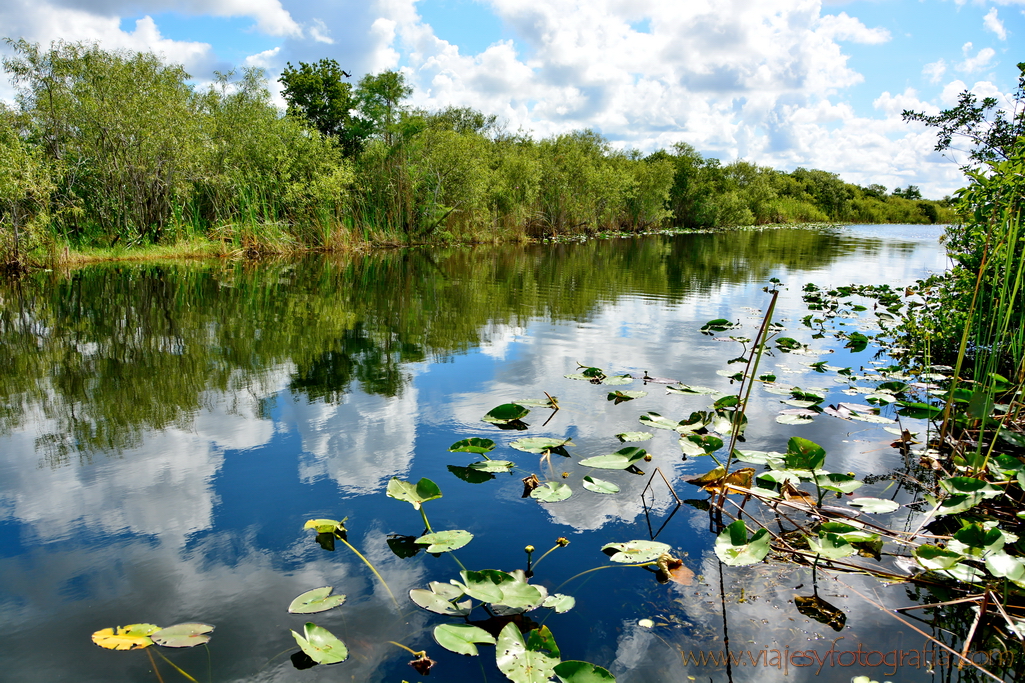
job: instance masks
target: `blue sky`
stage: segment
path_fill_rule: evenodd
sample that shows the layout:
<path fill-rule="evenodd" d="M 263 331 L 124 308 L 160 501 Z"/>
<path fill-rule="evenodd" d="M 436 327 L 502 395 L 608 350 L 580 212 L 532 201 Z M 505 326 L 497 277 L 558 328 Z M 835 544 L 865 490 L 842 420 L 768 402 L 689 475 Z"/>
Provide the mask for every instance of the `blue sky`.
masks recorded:
<path fill-rule="evenodd" d="M 470 106 L 499 116 L 507 129 L 545 136 L 587 127 L 601 132 L 618 146 L 651 151 L 683 141 L 726 162 L 739 158 L 787 170 L 802 166 L 834 171 L 849 181 L 890 187 L 918 184 L 927 196 L 939 197 L 961 186 L 963 154 L 944 157 L 933 152 L 934 134 L 900 121 L 903 108 L 935 112 L 953 104 L 963 89 L 1004 99 L 1015 90 L 1018 61 L 1025 61 L 1025 0 L 826 0 L 564 0 L 539 4 L 522 0 L 100 0 L 7 0 L 0 9 L 5 35 L 46 44 L 54 40 L 94 40 L 106 47 L 153 51 L 184 65 L 201 85 L 218 72 L 247 65 L 265 68 L 273 89 L 285 63 L 334 58 L 357 79 L 364 73 L 401 68 L 415 89 L 411 104 L 427 108 Z M 13 88 L 0 83 L 0 97 L 12 99 Z"/>

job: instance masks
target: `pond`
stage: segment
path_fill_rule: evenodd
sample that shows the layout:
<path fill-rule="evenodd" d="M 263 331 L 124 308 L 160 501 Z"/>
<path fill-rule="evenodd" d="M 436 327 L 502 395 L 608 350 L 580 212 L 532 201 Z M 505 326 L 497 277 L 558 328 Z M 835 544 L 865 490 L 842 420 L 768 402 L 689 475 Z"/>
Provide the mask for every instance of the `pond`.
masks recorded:
<path fill-rule="evenodd" d="M 850 400 L 843 379 L 810 365 L 817 361 L 858 372 L 888 363 L 873 347 L 857 352 L 803 324 L 803 285 L 906 284 L 946 266 L 938 227 L 857 226 L 612 239 L 567 244 L 398 251 L 292 261 L 113 264 L 42 273 L 0 285 L 0 610 L 8 629 L 0 661 L 5 681 L 186 681 L 161 655 L 199 681 L 421 681 L 396 641 L 438 660 L 432 677 L 449 681 L 504 681 L 488 644 L 475 659 L 450 652 L 434 643 L 432 629 L 458 620 L 418 608 L 408 590 L 460 578 L 461 569 L 526 569 L 525 545 L 535 545 L 534 562 L 561 537 L 569 540 L 538 563 L 531 583 L 576 599 L 569 612 L 541 608 L 524 616 L 551 629 L 565 660 L 584 660 L 608 668 L 620 682 L 793 680 L 846 681 L 857 675 L 913 681 L 934 680 L 926 654 L 892 663 L 891 652 L 930 649 L 927 640 L 859 597 L 850 587 L 891 606 L 926 598 L 909 585 L 887 586 L 868 578 L 819 579 L 818 594 L 846 615 L 839 631 L 796 610 L 795 596 L 811 594 L 811 569 L 786 562 L 720 568 L 703 491 L 683 480 L 711 470 L 710 457 L 683 457 L 676 432 L 646 427 L 638 418 L 651 411 L 679 420 L 710 405 L 714 396 L 677 394 L 642 379 L 612 387 L 564 377 L 585 366 L 602 368 L 608 375 L 656 376 L 736 394 L 731 378 L 745 349 L 728 335 L 754 337 L 768 302 L 770 277 L 783 283 L 774 318 L 804 347 L 803 354 L 767 352 L 759 371 L 777 375 L 779 385 L 824 389 L 827 404 Z M 795 434 L 824 446 L 833 471 L 881 475 L 902 462 L 884 425 L 819 416 L 809 424 L 779 424 L 782 397 L 754 387 L 743 449 L 782 452 Z M 196 621 L 216 625 L 208 647 L 117 652 L 99 649 L 89 637 L 101 628 L 138 623 L 166 625 Z M 444 496 L 422 505 L 434 530 L 468 530 L 474 540 L 451 554 L 409 553 L 409 538 L 424 533 L 424 519 L 410 504 L 385 495 L 391 478 L 435 481 Z M 660 583 L 647 568 L 616 566 L 601 547 L 655 536 L 684 561 L 678 582 Z M 348 645 L 348 661 L 299 670 L 290 659 L 306 620 L 328 629 Z M 347 546 L 324 550 L 303 523 L 312 518 L 346 519 L 347 539 L 374 566 L 398 600 Z M 555 395 L 560 411 L 532 405 L 520 431 L 481 421 L 496 405 Z M 287 613 L 294 597 L 322 585 L 348 597 L 340 607 L 310 616 Z M 582 466 L 579 461 L 626 447 L 643 447 L 653 458 L 635 463 L 644 474 Z M 467 470 L 481 456 L 448 448 L 473 436 L 496 442 L 488 457 L 516 463 L 508 474 Z M 529 474 L 570 487 L 570 498 L 549 504 L 522 495 Z M 509 447 L 517 439 L 541 436 L 572 440 L 548 458 Z M 857 493 L 910 503 L 915 495 L 885 477 Z M 619 493 L 603 494 L 583 488 L 584 475 L 614 483 Z M 719 317 L 741 325 L 727 332 L 703 335 L 701 325 Z M 842 322 L 871 335 L 876 323 L 870 311 Z M 735 657 L 728 667 L 708 657 L 724 650 L 724 635 Z M 650 431 L 644 443 L 623 444 L 617 433 Z M 647 392 L 631 400 L 607 400 L 615 390 Z"/>

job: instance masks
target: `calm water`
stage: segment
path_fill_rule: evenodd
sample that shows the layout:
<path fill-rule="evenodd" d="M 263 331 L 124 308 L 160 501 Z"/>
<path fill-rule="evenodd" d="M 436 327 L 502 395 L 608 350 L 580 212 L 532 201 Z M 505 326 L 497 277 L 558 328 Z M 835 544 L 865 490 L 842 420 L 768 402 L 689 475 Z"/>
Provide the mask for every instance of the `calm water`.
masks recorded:
<path fill-rule="evenodd" d="M 676 502 L 663 483 L 641 504 L 648 476 L 579 467 L 577 460 L 622 448 L 614 434 L 644 429 L 637 416 L 652 410 L 679 419 L 712 403 L 708 396 L 667 395 L 662 385 L 615 387 L 649 391 L 646 397 L 616 405 L 604 399 L 609 389 L 562 377 L 584 363 L 615 373 L 648 373 L 730 391 L 730 379 L 717 374 L 741 347 L 698 333 L 705 320 L 722 317 L 742 322 L 750 337 L 769 298 L 762 289 L 773 276 L 787 285 L 777 314 L 792 335 L 828 356 L 769 356 L 765 362 L 786 384 L 830 389 L 829 403 L 848 399 L 837 384 L 804 364 L 821 358 L 836 366 L 868 366 L 873 351 L 853 355 L 832 338 L 812 340 L 800 294 L 802 284 L 907 283 L 945 266 L 937 228 L 862 226 L 832 231 L 789 230 L 597 241 L 574 245 L 391 252 L 345 259 L 243 264 L 110 265 L 36 275 L 0 288 L 0 617 L 7 628 L 0 654 L 0 679 L 12 681 L 156 681 L 146 652 L 105 652 L 89 642 L 92 631 L 121 624 L 202 621 L 217 625 L 209 650 L 160 651 L 200 681 L 419 681 L 394 639 L 439 660 L 431 681 L 499 681 L 492 647 L 476 659 L 449 653 L 433 642 L 431 628 L 450 619 L 418 609 L 405 597 L 408 589 L 458 577 L 459 566 L 447 555 L 398 558 L 385 543 L 389 534 L 420 535 L 423 523 L 412 507 L 384 495 L 390 477 L 434 479 L 445 496 L 424 506 L 435 529 L 467 529 L 476 539 L 455 554 L 468 569 L 522 569 L 527 543 L 544 552 L 561 535 L 572 543 L 545 558 L 533 580 L 554 590 L 580 571 L 609 564 L 601 545 L 659 535 L 697 576 L 691 585 L 659 585 L 645 569 L 617 567 L 588 574 L 557 589 L 576 597 L 577 607 L 562 615 L 540 609 L 529 616 L 551 628 L 566 659 L 583 659 L 608 667 L 622 683 L 728 679 L 722 667 L 688 661 L 686 653 L 722 649 L 724 602 L 731 649 L 749 650 L 761 663 L 732 665 L 733 680 L 845 681 L 858 674 L 895 677 L 890 666 L 768 667 L 772 650 L 835 649 L 919 649 L 924 641 L 831 580 L 820 584 L 820 594 L 848 614 L 842 633 L 800 615 L 792 598 L 810 593 L 810 572 L 798 567 L 767 564 L 723 571 L 723 592 L 706 512 Z M 795 433 L 826 446 L 833 471 L 883 473 L 899 461 L 880 426 L 820 417 L 807 427 L 776 424 L 780 397 L 755 391 L 746 447 L 781 451 Z M 345 663 L 299 671 L 288 660 L 304 618 L 285 611 L 294 596 L 324 584 L 349 597 L 343 607 L 311 617 L 346 641 L 352 657 Z M 711 469 L 709 458 L 682 460 L 673 432 L 655 430 L 644 471 L 660 467 L 682 499 L 702 499 L 699 490 L 680 480 Z M 447 469 L 478 459 L 446 448 L 472 435 L 497 441 L 493 457 L 516 461 L 517 471 L 480 484 L 464 482 Z M 347 518 L 350 541 L 377 566 L 399 599 L 399 611 L 363 564 L 344 547 L 326 553 L 302 527 L 309 517 Z M 558 395 L 563 411 L 532 410 L 527 431 L 503 431 L 479 419 L 496 404 Z M 506 445 L 519 437 L 573 437 L 572 458 L 555 457 L 551 467 Z M 521 498 L 521 478 L 531 473 L 570 484 L 575 495 L 554 505 Z M 906 604 L 911 588 L 852 582 L 891 604 Z M 581 477 L 589 473 L 618 483 L 622 492 L 606 497 L 581 488 Z M 934 680 L 929 674 L 906 664 L 893 680 Z M 886 481 L 864 488 L 865 495 L 893 496 Z M 163 680 L 185 680 L 157 657 Z"/>

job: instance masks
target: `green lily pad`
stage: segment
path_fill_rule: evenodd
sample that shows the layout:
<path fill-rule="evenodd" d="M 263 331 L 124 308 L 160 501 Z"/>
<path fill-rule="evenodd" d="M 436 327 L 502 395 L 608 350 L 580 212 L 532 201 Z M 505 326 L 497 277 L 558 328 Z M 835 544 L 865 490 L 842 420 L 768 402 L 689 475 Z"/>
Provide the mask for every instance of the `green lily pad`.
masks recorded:
<path fill-rule="evenodd" d="M 643 459 L 646 454 L 646 450 L 636 447 L 626 447 L 614 453 L 597 456 L 581 460 L 579 464 L 583 466 L 604 469 L 626 469 L 631 465 Z"/>
<path fill-rule="evenodd" d="M 474 437 L 455 442 L 447 449 L 451 452 L 467 452 L 481 454 L 489 452 L 495 448 L 496 444 L 490 439 Z"/>
<path fill-rule="evenodd" d="M 767 529 L 762 528 L 755 532 L 749 540 L 744 520 L 736 520 L 728 526 L 717 536 L 714 549 L 716 554 L 723 563 L 729 566 L 742 566 L 761 562 L 768 554 L 771 549 L 769 533 Z"/>
<path fill-rule="evenodd" d="M 786 337 L 781 337 L 776 340 L 776 347 L 783 351 L 790 351 L 802 348 L 803 345 L 798 341 L 792 338 Z"/>
<path fill-rule="evenodd" d="M 468 468 L 475 471 L 487 473 L 500 473 L 509 472 L 515 466 L 515 462 L 504 460 L 487 460 L 469 464 Z"/>
<path fill-rule="evenodd" d="M 798 437 L 791 437 L 788 441 L 788 451 L 783 458 L 788 469 L 797 469 L 812 470 L 821 469 L 825 461 L 826 453 L 822 447 L 806 439 Z"/>
<path fill-rule="evenodd" d="M 840 493 L 850 493 L 863 485 L 862 481 L 856 479 L 851 475 L 840 473 L 829 473 L 816 476 L 815 480 L 820 488 Z"/>
<path fill-rule="evenodd" d="M 615 405 L 627 401 L 643 397 L 647 395 L 647 391 L 626 391 L 616 390 L 618 391 L 610 392 L 607 396 L 607 400 L 613 401 Z"/>
<path fill-rule="evenodd" d="M 331 664 L 341 662 L 348 658 L 348 651 L 343 642 L 333 635 L 330 631 L 311 622 L 307 622 L 304 627 L 304 637 L 293 630 L 292 633 L 297 643 L 304 653 L 319 664 Z"/>
<path fill-rule="evenodd" d="M 553 671 L 562 683 L 615 683 L 616 679 L 610 672 L 599 666 L 586 662 L 574 660 L 568 660 L 560 663 L 554 667 Z"/>
<path fill-rule="evenodd" d="M 986 558 L 986 568 L 994 576 L 1008 579 L 1020 587 L 1025 587 L 1025 563 L 1019 557 L 1013 556 L 1002 550 L 994 553 Z"/>
<path fill-rule="evenodd" d="M 163 628 L 149 635 L 157 645 L 170 648 L 188 648 L 207 643 L 211 638 L 210 634 L 214 629 L 214 625 L 196 622 L 182 623 Z"/>
<path fill-rule="evenodd" d="M 848 540 L 837 534 L 826 532 L 820 532 L 818 537 L 811 536 L 807 537 L 809 545 L 811 551 L 827 559 L 841 559 L 856 554 L 857 550 Z"/>
<path fill-rule="evenodd" d="M 607 494 L 619 493 L 620 489 L 616 484 L 589 476 L 585 476 L 583 479 L 583 487 L 588 490 L 598 493 Z"/>
<path fill-rule="evenodd" d="M 651 432 L 634 431 L 632 432 L 625 432 L 615 435 L 623 442 L 634 442 L 650 440 L 653 436 Z"/>
<path fill-rule="evenodd" d="M 649 412 L 639 417 L 639 421 L 650 427 L 669 430 L 675 430 L 679 424 L 679 421 L 674 421 L 664 417 L 658 413 L 654 412 Z"/>
<path fill-rule="evenodd" d="M 543 502 L 551 503 L 568 499 L 572 494 L 571 488 L 566 484 L 559 482 L 547 482 L 533 489 L 529 496 Z"/>
<path fill-rule="evenodd" d="M 446 583 L 430 582 L 429 589 L 410 589 L 409 594 L 410 599 L 419 606 L 432 612 L 448 616 L 465 616 L 469 614 L 472 604 L 472 600 L 466 600 L 462 602 L 455 602 L 465 594 L 461 587 Z"/>
<path fill-rule="evenodd" d="M 935 545 L 925 544 L 914 549 L 913 553 L 915 558 L 922 567 L 929 570 L 944 570 L 949 569 L 962 560 L 963 556 L 960 554 Z"/>
<path fill-rule="evenodd" d="M 474 656 L 478 655 L 477 643 L 494 645 L 496 641 L 494 637 L 486 631 L 476 626 L 465 624 L 442 624 L 435 627 L 433 634 L 437 643 L 446 649 L 459 654 Z"/>
<path fill-rule="evenodd" d="M 288 607 L 288 613 L 303 614 L 316 613 L 325 611 L 341 605 L 347 597 L 341 594 L 332 595 L 333 586 L 325 586 L 307 591 L 296 597 Z"/>
<path fill-rule="evenodd" d="M 632 540 L 627 542 L 606 544 L 601 550 L 607 554 L 611 551 L 610 560 L 619 563 L 642 563 L 655 561 L 660 555 L 671 552 L 671 547 L 664 543 L 645 540 Z"/>
<path fill-rule="evenodd" d="M 422 478 L 415 484 L 393 477 L 389 482 L 386 493 L 390 497 L 410 503 L 418 511 L 423 503 L 443 496 L 439 488 L 431 479 Z"/>
<path fill-rule="evenodd" d="M 861 508 L 863 511 L 871 513 L 888 513 L 896 510 L 901 506 L 897 502 L 890 500 L 868 497 L 850 499 L 847 503 L 852 506 Z"/>
<path fill-rule="evenodd" d="M 679 442 L 681 449 L 685 454 L 693 456 L 698 456 L 712 453 L 722 448 L 724 444 L 722 439 L 717 436 L 709 434 L 704 435 L 690 434 L 686 434 L 680 437 Z"/>
<path fill-rule="evenodd" d="M 613 386 L 629 384 L 633 381 L 633 377 L 629 375 L 619 375 L 615 376 L 611 376 L 603 378 L 601 384 L 608 386 Z M 624 392 L 627 393 L 637 393 L 635 392 Z M 642 394 L 647 392 L 641 392 Z"/>
<path fill-rule="evenodd" d="M 782 467 L 784 466 L 784 454 L 776 452 L 768 452 L 749 450 L 740 450 L 738 449 L 734 451 L 734 457 L 738 460 L 751 464 L 769 465 L 775 463 Z"/>
<path fill-rule="evenodd" d="M 471 469 L 467 467 L 448 465 L 447 469 L 459 478 L 468 483 L 477 484 L 493 480 L 495 478 L 493 474 L 475 469 Z"/>
<path fill-rule="evenodd" d="M 515 420 L 519 420 L 526 416 L 531 411 L 527 408 L 517 403 L 509 403 L 498 406 L 487 413 L 482 419 L 483 421 L 495 424 L 505 424 Z"/>
<path fill-rule="evenodd" d="M 667 393 L 702 395 L 713 395 L 721 393 L 721 392 L 715 389 L 703 386 L 693 385 L 687 385 L 682 383 L 680 384 L 670 385 L 666 387 Z"/>
<path fill-rule="evenodd" d="M 473 538 L 474 535 L 464 530 L 447 530 L 430 533 L 415 539 L 415 543 L 423 545 L 428 545 L 426 551 L 430 553 L 435 553 L 448 552 L 466 546 Z"/>
<path fill-rule="evenodd" d="M 161 629 L 153 624 L 147 624 L 143 623 L 98 630 L 92 634 L 92 641 L 101 648 L 115 650 L 126 650 L 141 649 L 152 645 L 153 641 L 149 636 Z"/>
<path fill-rule="evenodd" d="M 804 415 L 780 414 L 774 419 L 777 423 L 795 426 L 800 426 L 810 424 L 813 422 L 813 417 Z"/>
<path fill-rule="evenodd" d="M 547 597 L 542 603 L 543 607 L 552 609 L 557 613 L 564 613 L 575 607 L 575 598 L 571 596 L 559 593 Z"/>
<path fill-rule="evenodd" d="M 561 653 L 555 642 L 550 630 L 545 626 L 530 631 L 525 641 L 516 623 L 508 623 L 499 634 L 496 645 L 496 663 L 500 671 L 514 683 L 546 683 L 554 674 L 554 667 L 560 663 Z"/>
<path fill-rule="evenodd" d="M 522 451 L 538 454 L 562 448 L 568 445 L 574 445 L 570 439 L 560 439 L 548 437 L 528 437 L 514 441 L 509 444 L 512 448 Z"/>
<path fill-rule="evenodd" d="M 334 533 L 339 532 L 344 533 L 346 530 L 343 523 L 347 520 L 347 516 L 344 520 L 320 519 L 312 519 L 305 522 L 304 529 L 315 529 L 318 534 L 325 533 Z"/>

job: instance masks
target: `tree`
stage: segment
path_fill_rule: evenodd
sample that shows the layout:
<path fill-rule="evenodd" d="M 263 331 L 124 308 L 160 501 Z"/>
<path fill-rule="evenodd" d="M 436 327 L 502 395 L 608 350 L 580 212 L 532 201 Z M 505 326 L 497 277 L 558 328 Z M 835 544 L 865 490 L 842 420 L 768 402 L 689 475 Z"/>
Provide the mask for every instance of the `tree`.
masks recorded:
<path fill-rule="evenodd" d="M 391 146 L 401 108 L 401 102 L 412 94 L 412 88 L 408 86 L 402 73 L 397 71 L 389 70 L 378 74 L 368 74 L 361 79 L 358 86 L 356 97 L 363 126 L 361 132 L 364 136 L 381 135 L 388 146 Z"/>
<path fill-rule="evenodd" d="M 898 187 L 893 190 L 892 194 L 894 197 L 898 197 L 910 200 L 921 200 L 922 198 L 921 192 L 919 187 L 915 185 L 909 185 L 905 190 Z"/>
<path fill-rule="evenodd" d="M 342 81 L 349 76 L 334 59 L 322 59 L 314 64 L 300 62 L 297 68 L 288 63 L 279 80 L 283 87 L 282 94 L 288 103 L 287 114 L 305 119 L 325 136 L 337 138 L 346 156 L 354 156 L 361 151 L 365 136 L 351 114 L 357 105 L 351 84 Z"/>
<path fill-rule="evenodd" d="M 1020 73 L 1014 97 L 1014 106 L 1009 116 L 1003 109 L 997 109 L 998 101 L 993 97 L 983 98 L 981 103 L 973 93 L 964 90 L 959 96 L 957 106 L 934 115 L 904 109 L 902 116 L 905 122 L 920 122 L 939 129 L 935 151 L 945 152 L 953 146 L 955 137 L 966 139 L 970 145 L 969 158 L 975 162 L 997 161 L 1011 158 L 1017 139 L 1025 134 L 1025 61 L 1017 64 Z"/>

